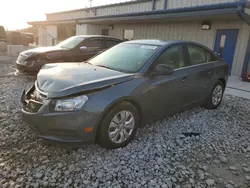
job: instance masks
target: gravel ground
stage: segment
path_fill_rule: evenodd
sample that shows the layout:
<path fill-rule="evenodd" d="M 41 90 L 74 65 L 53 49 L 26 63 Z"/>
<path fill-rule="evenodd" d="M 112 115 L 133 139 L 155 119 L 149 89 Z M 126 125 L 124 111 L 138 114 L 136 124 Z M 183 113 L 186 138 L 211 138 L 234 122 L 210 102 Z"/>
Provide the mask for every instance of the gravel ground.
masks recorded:
<path fill-rule="evenodd" d="M 187 188 L 224 187 L 228 188 L 239 187 L 246 188 L 250 186 L 250 101 L 226 95 L 218 109 L 209 111 L 198 107 L 154 123 L 139 130 L 135 140 L 125 148 L 114 150 L 105 150 L 97 145 L 93 145 L 79 148 L 73 148 L 51 145 L 46 143 L 31 133 L 21 118 L 19 100 L 22 89 L 26 88 L 32 84 L 35 78 L 15 75 L 11 61 L 1 61 L 0 66 L 0 149 L 0 187 L 7 188 L 30 187 L 129 187 L 144 187 Z M 194 136 L 181 133 L 199 133 Z"/>

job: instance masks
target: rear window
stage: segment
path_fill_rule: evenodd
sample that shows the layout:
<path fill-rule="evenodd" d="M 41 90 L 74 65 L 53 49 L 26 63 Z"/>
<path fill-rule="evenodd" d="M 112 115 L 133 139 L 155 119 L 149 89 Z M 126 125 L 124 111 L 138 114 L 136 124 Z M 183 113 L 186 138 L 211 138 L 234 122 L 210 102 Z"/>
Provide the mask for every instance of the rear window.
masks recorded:
<path fill-rule="evenodd" d="M 105 46 L 103 47 L 108 48 L 118 44 L 119 42 L 118 41 L 110 40 L 106 40 L 105 42 Z"/>

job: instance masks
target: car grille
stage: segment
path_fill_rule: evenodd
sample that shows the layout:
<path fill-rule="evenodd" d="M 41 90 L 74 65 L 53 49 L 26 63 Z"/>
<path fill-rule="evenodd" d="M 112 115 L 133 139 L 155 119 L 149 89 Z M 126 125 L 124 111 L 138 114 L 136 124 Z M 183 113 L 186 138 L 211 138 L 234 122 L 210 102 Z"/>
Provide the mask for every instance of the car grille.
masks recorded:
<path fill-rule="evenodd" d="M 46 98 L 47 97 L 36 90 L 34 88 L 34 91 L 27 95 L 29 96 L 26 96 L 27 100 L 25 101 L 27 102 L 25 107 L 27 111 L 35 113 L 39 111 L 39 110 L 43 105 L 43 103 Z"/>
<path fill-rule="evenodd" d="M 27 57 L 22 55 L 19 55 L 17 59 L 17 62 L 21 64 L 22 63 L 27 59 Z"/>

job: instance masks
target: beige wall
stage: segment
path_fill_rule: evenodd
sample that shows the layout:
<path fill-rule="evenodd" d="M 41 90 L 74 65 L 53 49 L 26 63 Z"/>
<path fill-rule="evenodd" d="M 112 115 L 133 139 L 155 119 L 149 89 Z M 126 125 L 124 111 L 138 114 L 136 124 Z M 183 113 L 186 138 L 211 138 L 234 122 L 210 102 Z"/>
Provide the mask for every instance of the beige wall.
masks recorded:
<path fill-rule="evenodd" d="M 50 25 L 46 27 L 47 29 L 47 46 L 52 46 L 53 44 L 52 40 L 54 39 L 54 41 L 54 45 L 56 45 L 57 41 L 58 40 L 55 40 L 56 39 L 58 38 L 57 33 L 57 26 L 53 25 Z"/>
<path fill-rule="evenodd" d="M 46 40 L 47 29 L 45 28 L 38 28 L 38 46 L 47 46 L 47 38 Z"/>
<path fill-rule="evenodd" d="M 56 39 L 57 39 L 57 26 L 55 25 L 50 25 L 46 26 L 42 28 L 38 28 L 38 46 L 52 46 L 52 41 L 53 37 Z M 58 42 L 56 41 L 58 40 L 54 40 L 54 45 Z"/>
<path fill-rule="evenodd" d="M 160 24 L 126 24 L 114 25 L 114 29 L 109 31 L 111 36 L 123 39 L 124 29 L 134 29 L 135 33 L 134 34 L 134 39 L 154 39 L 177 40 L 185 40 L 194 41 L 198 42 L 207 46 L 213 50 L 215 42 L 216 34 L 217 29 L 239 29 L 239 33 L 236 48 L 232 70 L 232 74 L 240 75 L 244 59 L 247 44 L 250 31 L 250 27 L 242 21 L 214 21 L 211 26 L 211 30 L 201 30 L 200 22 L 183 22 Z M 108 27 L 105 25 L 89 25 L 88 30 L 88 34 L 101 34 L 101 29 Z"/>

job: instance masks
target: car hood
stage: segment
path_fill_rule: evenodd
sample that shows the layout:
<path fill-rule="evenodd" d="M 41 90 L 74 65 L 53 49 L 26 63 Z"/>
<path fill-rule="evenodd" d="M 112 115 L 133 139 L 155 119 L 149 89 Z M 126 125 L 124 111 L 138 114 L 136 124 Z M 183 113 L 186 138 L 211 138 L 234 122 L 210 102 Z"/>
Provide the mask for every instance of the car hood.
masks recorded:
<path fill-rule="evenodd" d="M 22 52 L 21 54 L 25 55 L 29 55 L 27 56 L 34 54 L 44 53 L 49 52 L 58 51 L 67 50 L 65 49 L 54 46 L 50 46 L 52 47 L 45 47 L 33 48 Z"/>
<path fill-rule="evenodd" d="M 38 90 L 45 94 L 49 98 L 55 98 L 67 96 L 78 93 L 92 90 L 101 89 L 113 85 L 128 81 L 133 78 L 133 74 L 129 74 L 116 71 L 105 68 L 83 63 L 61 63 L 59 64 L 46 64 L 39 72 L 37 76 L 36 86 Z"/>

